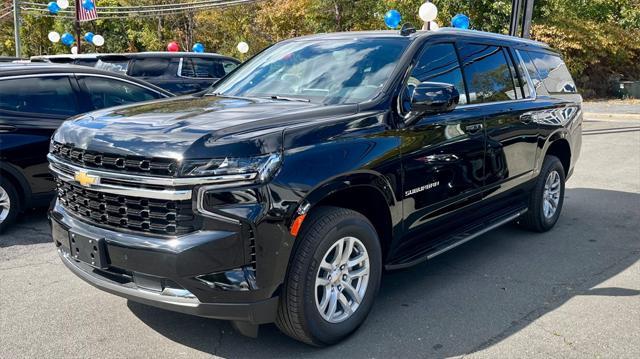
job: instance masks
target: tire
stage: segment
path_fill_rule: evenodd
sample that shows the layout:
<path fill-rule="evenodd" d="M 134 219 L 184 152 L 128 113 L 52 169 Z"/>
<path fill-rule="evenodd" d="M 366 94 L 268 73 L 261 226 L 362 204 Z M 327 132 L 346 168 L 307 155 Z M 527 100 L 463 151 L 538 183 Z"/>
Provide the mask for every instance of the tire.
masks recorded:
<path fill-rule="evenodd" d="M 374 227 L 362 214 L 348 209 L 333 207 L 319 207 L 311 212 L 304 224 L 292 254 L 279 305 L 276 324 L 280 330 L 292 338 L 314 346 L 324 346 L 336 343 L 350 335 L 363 323 L 371 309 L 380 284 L 382 270 L 381 249 L 380 242 Z M 336 259 L 337 247 L 348 248 L 350 242 L 354 248 L 343 261 Z M 359 262 L 359 265 L 347 265 L 344 270 L 339 263 L 334 270 L 326 270 L 334 266 L 322 261 L 328 258 L 327 262 L 343 262 L 347 259 L 349 263 Z M 364 265 L 368 265 L 368 276 L 362 276 L 350 281 L 350 274 L 356 275 L 366 272 Z M 332 302 L 336 303 L 333 307 L 335 316 L 331 316 Z M 362 296 L 358 306 L 354 298 Z M 333 301 L 332 288 L 338 300 Z M 355 309 L 345 309 L 356 305 Z M 357 290 L 365 288 L 364 293 Z M 327 279 L 334 273 L 332 280 Z M 366 260 L 364 254 L 368 256 L 368 264 Z M 351 283 L 348 289 L 345 283 Z M 325 297 L 329 302 L 324 302 Z M 321 312 L 321 306 L 325 309 Z"/>
<path fill-rule="evenodd" d="M 528 211 L 519 219 L 519 224 L 526 229 L 537 232 L 545 232 L 554 227 L 560 215 L 563 205 L 565 190 L 565 173 L 562 164 L 558 158 L 554 156 L 548 155 L 543 162 L 542 169 L 536 181 L 535 186 L 530 196 L 529 200 Z M 553 206 L 549 207 L 545 207 L 545 192 L 548 199 L 548 204 L 557 203 L 551 215 L 547 208 L 553 208 Z M 547 186 L 547 180 L 552 184 L 548 187 L 553 191 L 545 191 Z M 557 194 L 553 193 L 557 179 Z"/>
<path fill-rule="evenodd" d="M 20 210 L 20 203 L 18 193 L 13 184 L 4 178 L 0 178 L 0 233 L 4 232 L 15 220 Z"/>

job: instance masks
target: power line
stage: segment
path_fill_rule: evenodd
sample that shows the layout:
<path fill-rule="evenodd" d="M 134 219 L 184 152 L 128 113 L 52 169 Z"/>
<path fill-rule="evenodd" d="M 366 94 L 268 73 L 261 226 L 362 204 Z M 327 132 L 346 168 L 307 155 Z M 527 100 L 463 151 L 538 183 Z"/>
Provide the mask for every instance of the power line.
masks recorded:
<path fill-rule="evenodd" d="M 123 11 L 119 12 L 113 11 L 108 12 L 102 11 L 98 11 L 99 19 L 124 19 L 132 16 L 141 17 L 149 17 L 168 16 L 187 12 L 202 11 L 219 8 L 223 8 L 252 3 L 261 0 L 230 0 L 232 1 L 218 2 L 212 4 L 186 7 L 165 9 L 154 11 L 147 10 L 135 11 Z M 52 17 L 66 19 L 75 19 L 74 12 L 67 11 L 61 15 L 62 11 L 61 11 L 56 15 L 50 14 L 48 10 L 44 9 L 27 7 L 21 7 L 21 9 L 36 17 Z"/>
<path fill-rule="evenodd" d="M 169 14 L 174 14 L 178 12 L 194 11 L 205 10 L 213 8 L 238 5 L 255 2 L 260 0 L 203 0 L 185 3 L 157 5 L 146 5 L 131 7 L 98 7 L 96 8 L 99 15 L 120 15 L 124 16 L 131 15 L 147 15 L 155 16 Z M 50 13 L 45 3 L 23 2 L 21 8 L 26 11 L 35 12 Z M 69 10 L 59 10 L 58 14 L 69 15 L 73 15 L 75 11 Z M 99 17 L 104 18 L 104 16 Z"/>

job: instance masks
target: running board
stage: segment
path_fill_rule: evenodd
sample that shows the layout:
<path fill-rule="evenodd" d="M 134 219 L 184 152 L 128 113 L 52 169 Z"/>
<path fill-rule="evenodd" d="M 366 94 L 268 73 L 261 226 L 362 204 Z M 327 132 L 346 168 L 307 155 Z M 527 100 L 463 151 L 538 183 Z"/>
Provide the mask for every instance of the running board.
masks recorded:
<path fill-rule="evenodd" d="M 467 231 L 453 235 L 450 239 L 439 246 L 430 249 L 423 254 L 414 256 L 409 258 L 405 261 L 398 262 L 385 265 L 385 270 L 394 270 L 407 268 L 424 262 L 457 247 L 477 237 L 505 224 L 514 220 L 526 212 L 527 212 L 527 208 L 523 208 L 513 212 L 499 217 L 484 226 L 478 230 L 471 233 Z"/>

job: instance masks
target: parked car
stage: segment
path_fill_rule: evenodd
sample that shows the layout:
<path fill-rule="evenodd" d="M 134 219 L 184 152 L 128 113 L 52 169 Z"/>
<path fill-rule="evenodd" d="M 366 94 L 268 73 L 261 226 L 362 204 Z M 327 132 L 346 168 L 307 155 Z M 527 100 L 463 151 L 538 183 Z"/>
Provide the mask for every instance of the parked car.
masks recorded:
<path fill-rule="evenodd" d="M 76 54 L 78 55 L 70 54 L 50 55 L 32 56 L 30 59 L 31 62 L 40 62 L 60 64 L 70 64 L 83 66 L 94 67 L 98 61 L 99 54 L 91 53 L 89 54 Z"/>
<path fill-rule="evenodd" d="M 33 56 L 31 61 L 47 61 L 57 63 L 71 63 L 80 65 L 93 66 L 100 69 L 127 75 L 145 80 L 175 94 L 190 94 L 207 89 L 218 80 L 237 67 L 240 61 L 235 58 L 209 53 L 169 52 L 143 52 L 139 53 L 109 54 L 56 55 L 50 56 Z"/>
<path fill-rule="evenodd" d="M 103 108 L 174 96 L 164 90 L 140 80 L 90 68 L 67 65 L 37 64 L 0 64 L 0 231 L 8 227 L 23 209 L 45 205 L 54 197 L 55 184 L 48 168 L 47 156 L 51 135 L 65 119 L 86 112 Z"/>
<path fill-rule="evenodd" d="M 0 56 L 0 63 L 5 62 L 10 62 L 22 60 L 20 58 L 16 57 L 4 56 Z"/>
<path fill-rule="evenodd" d="M 194 315 L 229 320 L 243 334 L 256 335 L 259 324 L 273 322 L 287 335 L 318 347 L 338 342 L 361 326 L 373 304 L 383 270 L 402 268 L 426 261 L 507 222 L 518 221 L 523 227 L 540 233 L 553 228 L 563 207 L 565 181 L 572 173 L 581 149 L 582 100 L 559 53 L 538 42 L 489 33 L 450 29 L 416 32 L 406 28 L 401 32 L 387 31 L 322 34 L 283 41 L 257 55 L 221 81 L 207 94 L 95 112 L 64 123 L 53 137 L 49 159 L 58 183 L 58 198 L 50 212 L 54 241 L 63 263 L 80 278 L 105 291 L 145 304 Z"/>

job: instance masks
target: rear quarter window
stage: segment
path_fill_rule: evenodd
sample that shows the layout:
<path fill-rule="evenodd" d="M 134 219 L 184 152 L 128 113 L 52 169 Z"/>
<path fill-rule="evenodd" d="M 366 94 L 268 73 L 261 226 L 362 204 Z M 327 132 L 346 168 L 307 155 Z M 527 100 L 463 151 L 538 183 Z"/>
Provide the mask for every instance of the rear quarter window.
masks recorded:
<path fill-rule="evenodd" d="M 199 78 L 221 78 L 223 77 L 237 67 L 237 64 L 231 61 L 220 59 L 198 58 L 190 57 L 182 59 L 182 65 L 180 71 L 180 76 L 184 77 Z"/>
<path fill-rule="evenodd" d="M 168 72 L 171 60 L 172 59 L 166 58 L 141 58 L 133 60 L 132 68 L 130 74 L 131 76 L 138 77 L 156 77 L 165 75 Z"/>
<path fill-rule="evenodd" d="M 549 93 L 574 93 L 578 91 L 573 80 L 563 60 L 558 55 L 533 51 L 526 51 L 530 58 L 545 86 Z"/>

